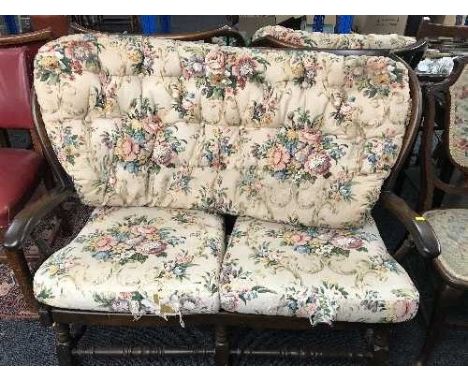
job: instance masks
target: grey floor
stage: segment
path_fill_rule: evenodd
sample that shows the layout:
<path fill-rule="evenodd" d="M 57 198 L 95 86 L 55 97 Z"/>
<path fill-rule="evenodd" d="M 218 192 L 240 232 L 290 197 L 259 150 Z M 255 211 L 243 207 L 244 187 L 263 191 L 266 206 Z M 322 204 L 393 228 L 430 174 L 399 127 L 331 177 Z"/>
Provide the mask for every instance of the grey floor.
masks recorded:
<path fill-rule="evenodd" d="M 28 322 L 0 321 L 0 365 L 57 365 L 54 347 L 54 337 L 52 329 L 43 327 L 38 322 Z M 327 330 L 319 330 L 307 333 L 248 330 L 232 330 L 232 345 L 236 348 L 244 349 L 248 347 L 267 349 L 277 345 L 288 346 L 311 346 L 346 351 L 363 346 L 362 337 L 358 332 L 331 332 Z M 127 342 L 137 345 L 159 344 L 160 345 L 178 346 L 206 343 L 207 347 L 212 345 L 212 331 L 208 329 L 192 329 L 172 328 L 152 329 L 104 328 L 89 328 L 82 341 L 84 347 L 94 345 Z M 423 328 L 416 322 L 399 325 L 393 330 L 390 345 L 390 364 L 395 365 L 411 365 L 416 358 L 423 338 Z M 434 352 L 430 365 L 468 365 L 468 336 L 465 330 L 447 330 L 441 342 Z M 79 364 L 90 365 L 212 365 L 214 360 L 210 357 L 201 357 L 143 358 L 121 359 L 100 357 L 79 359 Z M 255 357 L 245 355 L 231 359 L 234 365 L 343 365 L 352 364 L 339 359 L 329 359 L 321 360 L 315 359 L 297 360 L 285 358 Z"/>

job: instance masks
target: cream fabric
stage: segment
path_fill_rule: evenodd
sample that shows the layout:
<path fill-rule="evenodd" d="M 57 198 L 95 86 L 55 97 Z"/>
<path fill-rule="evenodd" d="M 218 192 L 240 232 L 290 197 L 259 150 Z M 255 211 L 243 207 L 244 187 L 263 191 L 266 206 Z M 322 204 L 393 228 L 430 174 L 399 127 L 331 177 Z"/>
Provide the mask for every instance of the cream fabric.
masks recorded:
<path fill-rule="evenodd" d="M 202 211 L 174 210 L 143 207 L 117 208 L 104 207 L 95 210 L 87 224 L 72 242 L 54 254 L 41 265 L 34 277 L 34 289 L 36 297 L 39 301 L 54 307 L 96 311 L 129 312 L 136 317 L 148 313 L 164 316 L 201 313 L 216 313 L 219 309 L 218 281 L 220 260 L 224 251 L 224 234 L 222 218 Z"/>
<path fill-rule="evenodd" d="M 277 25 L 273 26 L 266 26 L 261 28 L 254 33 L 252 40 L 254 41 L 263 37 L 270 36 L 282 41 L 304 47 L 310 47 L 324 49 L 387 49 L 391 50 L 404 48 L 416 42 L 416 38 L 394 34 L 366 34 L 366 35 L 354 33 L 348 34 L 339 34 L 316 32 L 311 32 L 300 30 L 295 30 L 281 26 Z"/>
<path fill-rule="evenodd" d="M 451 118 L 449 130 L 449 150 L 452 158 L 457 164 L 468 169 L 468 65 L 465 65 L 464 69 L 455 83 L 450 89 L 451 101 L 451 109 L 450 107 Z"/>
<path fill-rule="evenodd" d="M 116 35 L 74 35 L 63 37 L 42 47 L 35 60 L 35 87 L 47 131 L 60 162 L 71 177 L 83 202 L 95 206 L 151 206 L 192 209 L 203 209 L 282 222 L 293 222 L 313 226 L 343 227 L 360 225 L 378 198 L 381 186 L 398 157 L 411 104 L 407 70 L 404 65 L 389 58 L 372 56 L 342 56 L 318 52 L 248 49 L 156 39 L 152 37 Z"/>
<path fill-rule="evenodd" d="M 453 278 L 468 284 L 468 209 L 455 209 L 449 209 L 433 210 L 425 212 L 424 215 L 430 223 L 436 234 L 441 244 L 441 254 L 434 260 Z"/>
<path fill-rule="evenodd" d="M 237 220 L 223 261 L 220 280 L 221 309 L 233 312 L 256 314 L 307 317 L 314 324 L 338 321 L 375 323 L 380 322 L 398 322 L 408 320 L 415 316 L 418 308 L 419 296 L 417 291 L 406 272 L 388 253 L 373 221 L 369 220 L 362 229 L 334 229 L 300 228 L 283 224 L 265 222 L 245 217 Z"/>

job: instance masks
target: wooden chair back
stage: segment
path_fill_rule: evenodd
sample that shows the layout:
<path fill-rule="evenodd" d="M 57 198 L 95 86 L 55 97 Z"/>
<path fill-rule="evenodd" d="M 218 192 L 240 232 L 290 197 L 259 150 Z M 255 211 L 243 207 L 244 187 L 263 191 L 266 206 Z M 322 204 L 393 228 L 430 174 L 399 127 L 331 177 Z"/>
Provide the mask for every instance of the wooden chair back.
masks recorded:
<path fill-rule="evenodd" d="M 422 190 L 420 208 L 423 212 L 433 207 L 434 193 L 438 190 L 442 192 L 461 196 L 468 195 L 468 126 L 467 122 L 468 114 L 468 57 L 459 57 L 454 60 L 454 67 L 452 72 L 444 81 L 427 86 L 425 96 L 424 125 L 422 137 L 422 158 L 423 162 L 422 175 Z M 434 154 L 438 154 L 439 158 L 447 160 L 453 168 L 460 171 L 462 179 L 460 184 L 452 184 L 446 179 L 442 179 L 443 174 L 438 172 L 433 163 Z M 443 129 L 442 138 L 434 151 L 435 126 L 437 120 L 443 121 Z M 442 96 L 444 105 L 442 118 L 436 115 L 436 101 Z"/>

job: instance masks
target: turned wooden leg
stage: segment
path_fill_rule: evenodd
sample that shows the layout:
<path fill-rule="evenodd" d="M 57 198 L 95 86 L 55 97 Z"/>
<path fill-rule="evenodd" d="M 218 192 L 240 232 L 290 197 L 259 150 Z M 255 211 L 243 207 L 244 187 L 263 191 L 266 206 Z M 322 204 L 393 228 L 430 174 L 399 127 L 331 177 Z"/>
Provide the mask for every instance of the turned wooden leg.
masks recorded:
<path fill-rule="evenodd" d="M 33 278 L 26 259 L 22 250 L 19 249 L 15 251 L 5 250 L 5 253 L 8 266 L 10 267 L 14 274 L 23 294 L 23 298 L 28 306 L 28 308 L 35 312 L 39 311 L 38 310 L 38 303 L 34 296 L 33 287 Z"/>
<path fill-rule="evenodd" d="M 56 341 L 56 350 L 57 354 L 58 362 L 60 366 L 69 366 L 73 365 L 72 348 L 72 339 L 70 331 L 70 325 L 61 323 L 55 323 Z"/>
<path fill-rule="evenodd" d="M 463 291 L 444 283 L 439 290 L 434 304 L 430 322 L 426 334 L 425 341 L 420 354 L 416 363 L 418 365 L 425 365 L 427 362 L 436 344 L 440 337 L 441 331 L 443 330 L 448 310 L 457 300 L 463 293 Z"/>
<path fill-rule="evenodd" d="M 388 343 L 389 331 L 389 327 L 384 326 L 369 330 L 366 334 L 368 344 L 368 348 L 372 354 L 370 361 L 370 365 L 383 366 L 388 365 L 389 359 L 389 348 Z"/>
<path fill-rule="evenodd" d="M 215 331 L 215 365 L 220 366 L 225 366 L 229 365 L 229 342 L 226 327 L 224 326 L 216 326 Z"/>

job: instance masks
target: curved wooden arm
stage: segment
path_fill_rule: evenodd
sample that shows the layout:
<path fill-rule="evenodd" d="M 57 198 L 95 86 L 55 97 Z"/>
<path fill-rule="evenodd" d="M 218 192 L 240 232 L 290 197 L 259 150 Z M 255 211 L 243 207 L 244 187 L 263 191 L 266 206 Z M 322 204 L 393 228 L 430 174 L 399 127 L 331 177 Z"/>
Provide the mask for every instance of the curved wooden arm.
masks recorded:
<path fill-rule="evenodd" d="M 161 38 L 165 38 L 183 41 L 197 41 L 202 40 L 206 42 L 215 37 L 231 37 L 235 39 L 241 47 L 245 47 L 245 41 L 243 36 L 235 29 L 229 26 L 225 25 L 216 29 L 205 31 L 182 33 L 176 33 L 160 34 L 154 35 L 154 37 Z"/>
<path fill-rule="evenodd" d="M 441 249 L 440 244 L 429 222 L 410 208 L 404 200 L 393 193 L 388 191 L 383 193 L 381 198 L 384 207 L 390 211 L 404 225 L 411 236 L 414 243 L 420 255 L 426 258 L 432 259 L 440 255 Z"/>
<path fill-rule="evenodd" d="M 151 35 L 152 37 L 185 41 L 197 41 L 202 40 L 206 42 L 210 40 L 214 37 L 229 37 L 234 38 L 237 42 L 239 46 L 243 47 L 246 45 L 244 37 L 235 29 L 226 25 L 212 30 L 204 31 L 177 33 L 155 34 Z M 70 27 L 73 32 L 81 33 L 100 34 L 105 34 L 108 32 L 103 32 L 95 30 L 90 29 L 82 26 L 76 23 L 71 23 Z"/>
<path fill-rule="evenodd" d="M 417 66 L 422 59 L 428 47 L 428 41 L 424 39 L 417 41 L 410 45 L 405 46 L 405 47 L 392 50 L 394 54 L 400 57 L 409 64 L 412 69 L 416 69 Z"/>
<path fill-rule="evenodd" d="M 4 236 L 4 247 L 9 251 L 14 251 L 21 250 L 25 241 L 45 216 L 51 212 L 67 199 L 75 194 L 73 190 L 58 188 L 52 190 L 46 195 L 17 214 L 13 221 L 9 226 Z"/>
<path fill-rule="evenodd" d="M 266 35 L 251 41 L 250 47 L 259 47 L 278 48 L 301 49 L 310 49 L 310 47 L 306 47 L 301 45 L 296 44 L 287 42 L 276 38 L 270 35 Z"/>
<path fill-rule="evenodd" d="M 41 42 L 45 43 L 47 41 L 52 39 L 52 27 L 47 28 L 43 29 L 37 31 L 19 34 L 14 35 L 0 36 L 0 47 L 8 46 L 29 44 Z"/>
<path fill-rule="evenodd" d="M 25 301 L 31 310 L 38 311 L 40 305 L 35 298 L 33 287 L 33 277 L 22 249 L 25 241 L 32 232 L 35 227 L 39 224 L 42 218 L 51 212 L 70 196 L 74 195 L 73 191 L 61 188 L 50 190 L 48 194 L 24 209 L 17 215 L 6 231 L 4 238 L 4 244 L 7 261 L 15 276 L 22 291 Z"/>

